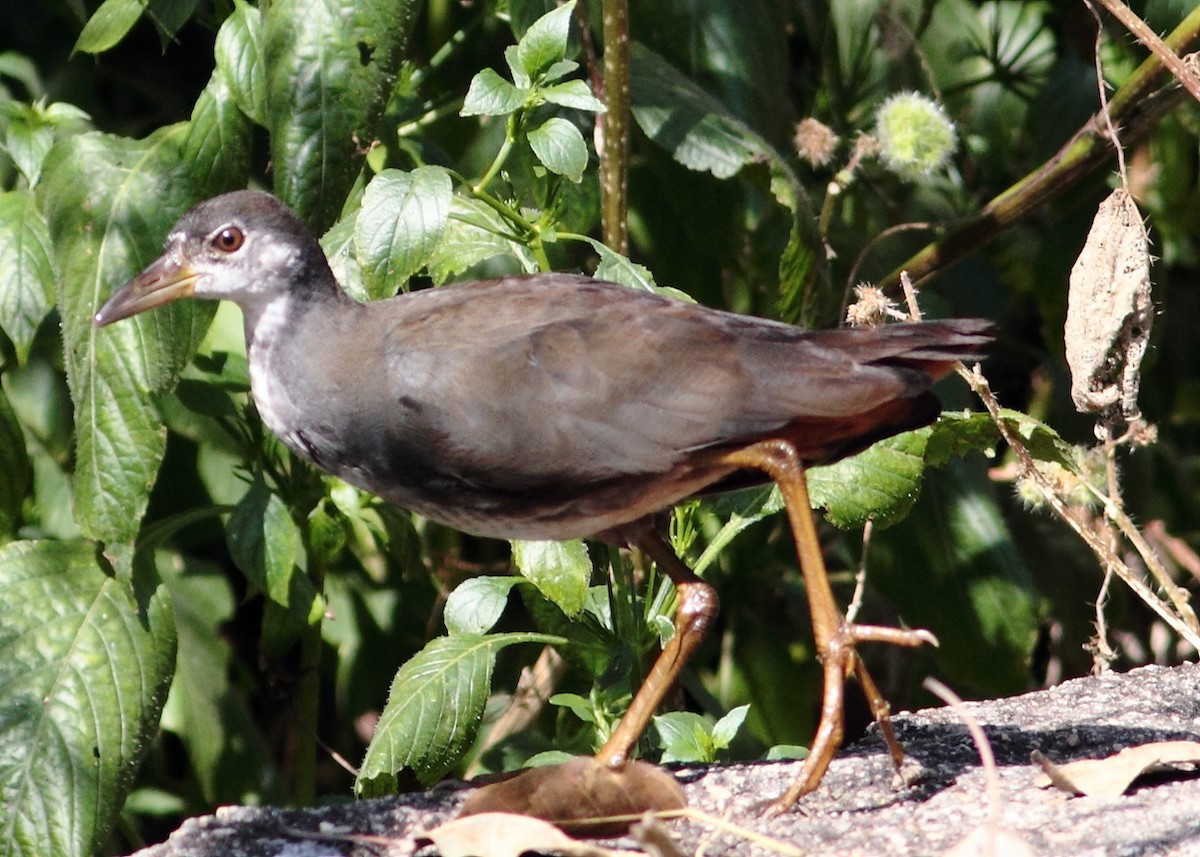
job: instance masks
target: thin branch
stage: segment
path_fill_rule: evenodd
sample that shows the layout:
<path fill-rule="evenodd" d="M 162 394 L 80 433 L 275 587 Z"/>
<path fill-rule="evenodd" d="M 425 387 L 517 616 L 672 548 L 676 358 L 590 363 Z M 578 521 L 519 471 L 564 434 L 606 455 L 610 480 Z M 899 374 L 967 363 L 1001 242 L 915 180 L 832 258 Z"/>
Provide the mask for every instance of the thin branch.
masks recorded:
<path fill-rule="evenodd" d="M 1030 452 L 1012 432 L 1004 420 L 997 401 L 981 371 L 976 366 L 969 370 L 964 367 L 960 372 L 971 388 L 980 398 L 1003 438 L 1020 462 L 1023 475 L 1037 488 L 1053 511 L 1079 535 L 1106 568 L 1110 568 L 1156 613 L 1173 629 L 1193 646 L 1200 649 L 1200 633 L 1194 613 L 1184 600 L 1179 614 L 1170 610 L 1145 582 L 1135 574 L 1116 553 L 1112 545 L 1089 526 L 1076 509 L 1067 506 L 1037 466 Z M 1096 492 L 1105 504 L 1104 513 L 1133 544 L 1160 585 L 1164 585 L 1178 609 L 1181 603 L 1177 596 L 1187 597 L 1170 579 L 1145 540 L 1125 514 L 1105 496 Z"/>
<path fill-rule="evenodd" d="M 1200 101 L 1200 80 L 1180 57 L 1139 17 L 1120 0 L 1098 0 L 1131 34 L 1151 52 L 1195 99 Z"/>

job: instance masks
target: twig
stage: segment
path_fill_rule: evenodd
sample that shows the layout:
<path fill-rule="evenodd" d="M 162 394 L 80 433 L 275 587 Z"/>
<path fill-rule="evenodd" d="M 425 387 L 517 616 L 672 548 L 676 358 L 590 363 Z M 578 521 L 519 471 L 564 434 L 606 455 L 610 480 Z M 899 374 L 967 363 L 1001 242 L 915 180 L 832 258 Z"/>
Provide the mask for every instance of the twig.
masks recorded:
<path fill-rule="evenodd" d="M 1145 535 L 1157 553 L 1165 552 L 1176 565 L 1183 568 L 1196 579 L 1200 581 L 1200 556 L 1184 540 L 1170 534 L 1161 520 L 1154 520 L 1146 524 L 1143 529 Z"/>
<path fill-rule="evenodd" d="M 985 786 L 988 804 L 988 823 L 998 827 L 1001 816 L 1001 788 L 993 749 L 981 725 L 967 710 L 962 699 L 940 680 L 931 676 L 924 679 L 923 687 L 947 704 L 966 727 L 976 747 L 985 776 Z"/>
<path fill-rule="evenodd" d="M 1108 600 L 1110 587 L 1114 571 L 1112 565 L 1105 565 L 1103 580 L 1095 602 L 1096 619 L 1095 623 L 1096 635 L 1090 645 L 1093 659 L 1093 673 L 1097 674 L 1107 671 L 1111 664 L 1116 658 L 1117 654 L 1108 641 L 1108 631 L 1104 608 Z"/>
<path fill-rule="evenodd" d="M 1120 0 L 1098 0 L 1140 43 L 1151 51 L 1154 55 L 1193 97 L 1200 102 L 1200 81 L 1183 60 L 1139 17 Z"/>
<path fill-rule="evenodd" d="M 1123 148 L 1110 114 L 1101 56 L 1103 29 L 1101 18 L 1090 0 L 1084 0 L 1096 20 L 1097 28 L 1094 46 L 1094 62 L 1096 71 L 1098 92 L 1101 107 L 1100 113 L 1106 124 L 1110 141 L 1112 142 L 1118 161 L 1118 170 L 1123 186 L 1128 193 L 1129 186 Z M 1100 2 L 1107 4 L 1107 0 L 1100 0 Z"/>
<path fill-rule="evenodd" d="M 1158 581 L 1170 594 L 1179 614 L 1172 612 L 1143 580 L 1133 573 L 1115 552 L 1114 548 L 1083 520 L 1078 511 L 1067 506 L 1037 466 L 1031 454 L 1005 423 L 998 404 L 978 365 L 960 372 L 971 388 L 980 398 L 1000 433 L 1020 462 L 1023 474 L 1039 491 L 1047 503 L 1083 540 L 1106 568 L 1110 567 L 1138 596 L 1174 630 L 1192 645 L 1200 648 L 1200 634 L 1194 613 L 1186 602 L 1186 595 L 1171 581 L 1150 547 L 1124 512 L 1106 496 L 1094 488 L 1090 488 L 1104 504 L 1104 515 L 1113 522 L 1138 552 Z"/>
<path fill-rule="evenodd" d="M 867 561 L 873 528 L 873 521 L 868 519 L 864 525 L 862 539 L 862 548 L 859 565 L 855 575 L 855 585 L 851 599 L 845 611 L 846 621 L 853 623 L 856 619 L 863 602 L 867 575 Z"/>

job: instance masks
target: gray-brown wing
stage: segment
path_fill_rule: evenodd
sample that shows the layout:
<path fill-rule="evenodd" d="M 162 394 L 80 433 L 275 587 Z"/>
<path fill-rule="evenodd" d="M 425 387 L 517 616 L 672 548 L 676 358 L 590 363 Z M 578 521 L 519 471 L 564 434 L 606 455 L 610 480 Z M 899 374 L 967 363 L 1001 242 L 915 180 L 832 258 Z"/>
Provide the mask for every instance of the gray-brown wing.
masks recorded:
<path fill-rule="evenodd" d="M 780 324 L 723 313 L 602 284 L 556 281 L 534 283 L 516 279 L 441 297 L 394 327 L 388 337 L 388 363 L 394 399 L 408 403 L 395 429 L 408 440 L 397 449 L 422 439 L 432 452 L 429 466 L 477 484 L 519 489 L 561 480 L 596 482 L 626 474 L 665 472 L 691 450 L 751 441 L 798 418 L 840 418 L 869 411 L 882 402 L 919 393 L 931 383 L 922 369 L 871 359 L 889 350 L 872 341 L 853 348 L 853 337 L 812 334 Z"/>

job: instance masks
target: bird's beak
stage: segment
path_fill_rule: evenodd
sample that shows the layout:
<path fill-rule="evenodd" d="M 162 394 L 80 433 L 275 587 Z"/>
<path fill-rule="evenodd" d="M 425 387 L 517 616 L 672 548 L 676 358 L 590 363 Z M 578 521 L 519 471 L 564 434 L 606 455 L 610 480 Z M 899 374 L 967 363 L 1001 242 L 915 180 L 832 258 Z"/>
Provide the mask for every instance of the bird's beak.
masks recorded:
<path fill-rule="evenodd" d="M 201 276 L 191 268 L 180 261 L 174 251 L 168 251 L 142 272 L 116 291 L 93 317 L 93 324 L 99 327 L 127 318 L 150 309 L 192 295 L 194 284 Z"/>

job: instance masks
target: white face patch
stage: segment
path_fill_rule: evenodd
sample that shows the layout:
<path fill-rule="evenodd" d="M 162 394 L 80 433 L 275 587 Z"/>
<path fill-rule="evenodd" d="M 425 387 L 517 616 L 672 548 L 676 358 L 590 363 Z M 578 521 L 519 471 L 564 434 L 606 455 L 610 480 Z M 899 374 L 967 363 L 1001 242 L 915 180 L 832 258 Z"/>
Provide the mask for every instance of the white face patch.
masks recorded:
<path fill-rule="evenodd" d="M 262 240 L 261 236 L 257 236 L 261 242 L 261 246 L 256 247 L 256 266 L 260 270 L 267 270 L 291 273 L 291 269 L 298 265 L 300 252 L 298 248 L 291 243 L 272 240 Z"/>
<path fill-rule="evenodd" d="M 244 306 L 270 296 L 279 291 L 286 291 L 294 269 L 300 265 L 302 250 L 286 241 L 275 240 L 270 236 L 259 233 L 247 234 L 244 245 L 226 254 L 212 248 L 221 231 L 237 227 L 227 224 L 212 232 L 203 240 L 206 246 L 203 251 L 205 260 L 197 266 L 202 274 L 195 291 L 196 296 L 214 299 L 234 299 Z M 183 232 L 171 235 L 173 252 L 186 257 L 186 252 L 180 252 L 186 236 Z M 257 272 L 272 272 L 267 275 L 254 276 L 250 271 L 251 266 Z"/>

